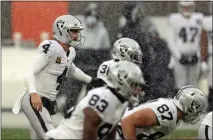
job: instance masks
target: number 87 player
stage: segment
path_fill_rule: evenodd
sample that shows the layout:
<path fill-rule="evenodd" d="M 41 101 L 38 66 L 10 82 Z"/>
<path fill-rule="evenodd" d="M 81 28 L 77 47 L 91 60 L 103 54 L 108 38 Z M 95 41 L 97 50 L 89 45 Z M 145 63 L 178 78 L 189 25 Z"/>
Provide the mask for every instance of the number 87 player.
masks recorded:
<path fill-rule="evenodd" d="M 129 139 L 133 140 L 152 139 L 158 139 L 173 132 L 180 123 L 181 119 L 186 123 L 194 124 L 198 122 L 200 115 L 204 112 L 207 107 L 207 96 L 199 89 L 193 86 L 186 86 L 181 88 L 177 94 L 174 99 L 170 98 L 160 98 L 140 105 L 132 109 L 132 108 L 127 109 L 122 119 L 117 128 L 117 132 L 116 139 Z"/>
<path fill-rule="evenodd" d="M 72 77 L 80 81 L 93 84 L 96 80 L 87 75 L 73 64 L 72 62 L 75 57 L 75 50 L 76 49 L 72 48 L 83 44 L 84 37 L 81 35 L 80 31 L 84 29 L 80 21 L 75 17 L 71 15 L 64 15 L 57 18 L 53 24 L 53 36 L 54 40 L 46 40 L 40 43 L 37 49 L 36 55 L 29 69 L 26 73 L 24 77 L 27 89 L 24 94 L 20 96 L 20 97 L 14 106 L 13 111 L 16 115 L 22 107 L 24 113 L 29 121 L 31 125 L 31 139 L 42 139 L 47 131 L 54 128 L 52 123 L 51 116 L 57 113 L 57 104 L 55 100 L 59 90 L 64 78 L 67 74 Z"/>

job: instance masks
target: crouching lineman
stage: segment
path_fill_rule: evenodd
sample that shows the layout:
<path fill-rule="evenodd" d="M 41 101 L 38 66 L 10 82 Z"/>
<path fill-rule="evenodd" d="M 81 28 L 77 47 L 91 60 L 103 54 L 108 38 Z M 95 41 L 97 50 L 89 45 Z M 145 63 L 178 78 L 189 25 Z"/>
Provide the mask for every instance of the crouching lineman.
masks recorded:
<path fill-rule="evenodd" d="M 112 51 L 112 55 L 111 53 L 113 59 L 108 61 L 103 62 L 99 67 L 97 74 L 97 78 L 99 78 L 106 82 L 107 80 L 107 76 L 109 68 L 121 60 L 125 60 L 136 63 L 136 64 L 140 65 L 142 61 L 142 53 L 139 45 L 135 40 L 128 38 L 121 38 L 114 42 Z"/>
<path fill-rule="evenodd" d="M 203 120 L 200 126 L 198 135 L 198 139 L 205 140 L 211 140 L 212 138 L 212 111 L 208 113 Z"/>
<path fill-rule="evenodd" d="M 177 94 L 174 99 L 170 98 L 160 98 L 140 105 L 134 108 L 128 108 L 123 117 L 117 128 L 117 133 L 116 139 L 129 139 L 133 140 L 150 139 L 157 139 L 169 134 L 173 132 L 180 123 L 181 119 L 186 123 L 194 124 L 198 122 L 199 118 L 202 113 L 207 107 L 207 96 L 199 89 L 193 86 L 186 86 L 181 88 Z"/>
<path fill-rule="evenodd" d="M 142 75 L 140 68 L 135 64 L 131 62 L 127 61 L 119 61 L 108 70 L 106 86 L 95 88 L 89 91 L 85 97 L 78 103 L 74 110 L 71 114 L 70 118 L 64 119 L 62 120 L 57 128 L 50 131 L 46 133 L 46 139 L 80 139 L 89 140 L 104 139 L 106 138 L 111 139 L 115 139 L 115 133 L 116 129 L 115 127 L 122 117 L 125 110 L 129 102 L 133 104 L 137 102 L 137 95 L 141 92 L 144 81 Z"/>
<path fill-rule="evenodd" d="M 71 15 L 64 15 L 59 17 L 54 21 L 53 26 L 53 36 L 54 40 L 46 40 L 40 43 L 37 49 L 36 55 L 24 77 L 27 89 L 24 94 L 20 96 L 18 100 L 15 104 L 13 110 L 16 115 L 22 107 L 24 113 L 29 121 L 32 127 L 31 132 L 31 139 L 39 139 L 44 138 L 46 132 L 54 127 L 52 123 L 51 116 L 57 113 L 57 104 L 55 100 L 66 73 L 80 81 L 87 83 L 95 83 L 96 80 L 87 75 L 73 64 L 72 62 L 75 57 L 75 50 L 76 49 L 72 48 L 83 44 L 83 38 L 81 35 L 80 31 L 84 29 L 80 21 L 75 17 Z"/>

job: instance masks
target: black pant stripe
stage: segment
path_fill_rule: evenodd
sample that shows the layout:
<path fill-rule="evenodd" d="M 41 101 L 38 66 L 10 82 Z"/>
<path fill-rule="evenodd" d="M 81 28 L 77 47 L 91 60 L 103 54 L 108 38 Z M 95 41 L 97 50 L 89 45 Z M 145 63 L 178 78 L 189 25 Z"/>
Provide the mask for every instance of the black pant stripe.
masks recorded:
<path fill-rule="evenodd" d="M 209 140 L 208 134 L 208 130 L 209 126 L 206 125 L 205 128 L 205 134 L 206 140 Z"/>
<path fill-rule="evenodd" d="M 31 102 L 31 97 L 29 98 L 30 100 L 30 104 L 38 119 L 45 133 L 48 131 L 48 130 L 43 119 L 37 110 L 34 109 Z"/>

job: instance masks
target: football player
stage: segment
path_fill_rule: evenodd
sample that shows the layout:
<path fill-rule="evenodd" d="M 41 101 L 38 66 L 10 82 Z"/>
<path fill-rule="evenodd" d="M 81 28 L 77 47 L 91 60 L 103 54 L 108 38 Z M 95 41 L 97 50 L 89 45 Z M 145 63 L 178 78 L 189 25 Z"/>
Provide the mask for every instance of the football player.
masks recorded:
<path fill-rule="evenodd" d="M 187 1 L 182 0 L 178 2 L 178 9 L 179 13 L 174 13 L 170 14 L 169 19 L 169 24 L 168 41 L 169 47 L 173 55 L 171 59 L 170 68 L 173 68 L 174 72 L 174 76 L 176 85 L 176 91 L 178 91 L 182 86 L 187 85 L 193 85 L 197 86 L 200 72 L 200 45 L 201 45 L 200 41 L 202 32 L 202 28 L 203 14 L 201 13 L 196 13 L 194 12 L 195 8 L 195 2 L 191 0 Z"/>
<path fill-rule="evenodd" d="M 94 140 L 99 139 L 101 140 L 107 138 L 111 140 L 115 138 L 115 132 L 116 128 L 115 127 L 122 117 L 126 107 L 128 106 L 128 102 L 133 104 L 138 101 L 133 99 L 141 92 L 144 82 L 141 70 L 137 65 L 131 62 L 127 61 L 119 61 L 111 67 L 108 71 L 106 86 L 95 88 L 89 91 L 85 97 L 80 101 L 74 109 L 71 108 L 70 118 L 64 119 L 62 120 L 57 128 L 50 131 L 46 133 L 46 139 L 75 139 Z"/>
<path fill-rule="evenodd" d="M 19 97 L 18 101 L 14 104 L 13 112 L 17 115 L 21 107 L 31 125 L 31 139 L 39 139 L 44 138 L 46 132 L 49 130 L 54 128 L 52 123 L 51 116 L 57 113 L 57 108 L 56 97 L 65 76 L 68 75 L 73 77 L 80 81 L 93 84 L 95 80 L 76 67 L 72 61 L 75 57 L 75 50 L 73 47 L 80 45 L 82 45 L 84 38 L 79 31 L 83 30 L 83 27 L 80 21 L 75 17 L 71 15 L 62 15 L 55 20 L 53 24 L 53 36 L 54 40 L 46 40 L 40 43 L 37 49 L 36 55 L 24 77 L 26 85 L 26 90 L 24 94 Z"/>
<path fill-rule="evenodd" d="M 193 124 L 199 121 L 199 117 L 203 113 L 207 106 L 207 96 L 199 89 L 193 86 L 186 86 L 181 88 L 174 98 L 175 99 L 169 98 L 160 98 L 140 105 L 134 108 L 128 108 L 125 113 L 117 129 L 117 134 L 116 139 L 127 139 L 136 140 L 149 139 L 158 139 L 173 132 L 182 120 L 186 123 L 191 123 Z"/>
<path fill-rule="evenodd" d="M 114 42 L 112 51 L 111 55 L 113 59 L 108 61 L 103 62 L 99 67 L 97 74 L 97 78 L 99 78 L 106 82 L 107 82 L 107 76 L 109 68 L 115 64 L 117 62 L 121 60 L 125 60 L 136 63 L 136 64 L 140 65 L 142 61 L 142 53 L 139 45 L 135 40 L 128 38 L 121 38 Z"/>
<path fill-rule="evenodd" d="M 201 123 L 198 134 L 198 139 L 207 140 L 211 140 L 212 138 L 212 111 L 210 112 L 206 115 L 204 119 Z"/>
<path fill-rule="evenodd" d="M 203 22 L 203 28 L 205 32 L 207 35 L 206 39 L 207 45 L 206 50 L 205 48 L 201 48 L 207 51 L 205 52 L 208 53 L 204 56 L 207 56 L 206 62 L 208 63 L 208 81 L 209 93 L 208 91 L 209 95 L 209 101 L 211 102 L 213 98 L 213 94 L 212 81 L 212 14 L 206 17 L 204 17 Z M 210 2 L 209 7 L 210 7 L 209 10 L 210 8 L 210 13 L 212 13 L 212 2 Z M 211 104 L 209 107 L 210 111 L 213 111 L 213 107 Z M 201 64 L 205 66 L 205 61 Z M 204 69 L 203 71 L 205 72 Z"/>

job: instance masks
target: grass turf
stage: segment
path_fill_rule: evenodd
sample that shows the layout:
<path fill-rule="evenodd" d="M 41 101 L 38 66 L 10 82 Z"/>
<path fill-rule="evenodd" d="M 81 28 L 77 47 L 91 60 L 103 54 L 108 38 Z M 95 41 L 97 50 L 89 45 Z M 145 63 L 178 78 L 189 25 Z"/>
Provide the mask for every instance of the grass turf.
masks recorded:
<path fill-rule="evenodd" d="M 1 135 L 2 133 L 2 139 L 30 139 L 30 134 L 28 129 L 11 129 L 7 128 L 9 129 L 2 129 Z M 175 131 L 171 134 L 160 139 L 185 139 L 196 138 L 197 136 L 197 131 L 195 130 L 177 130 Z"/>

